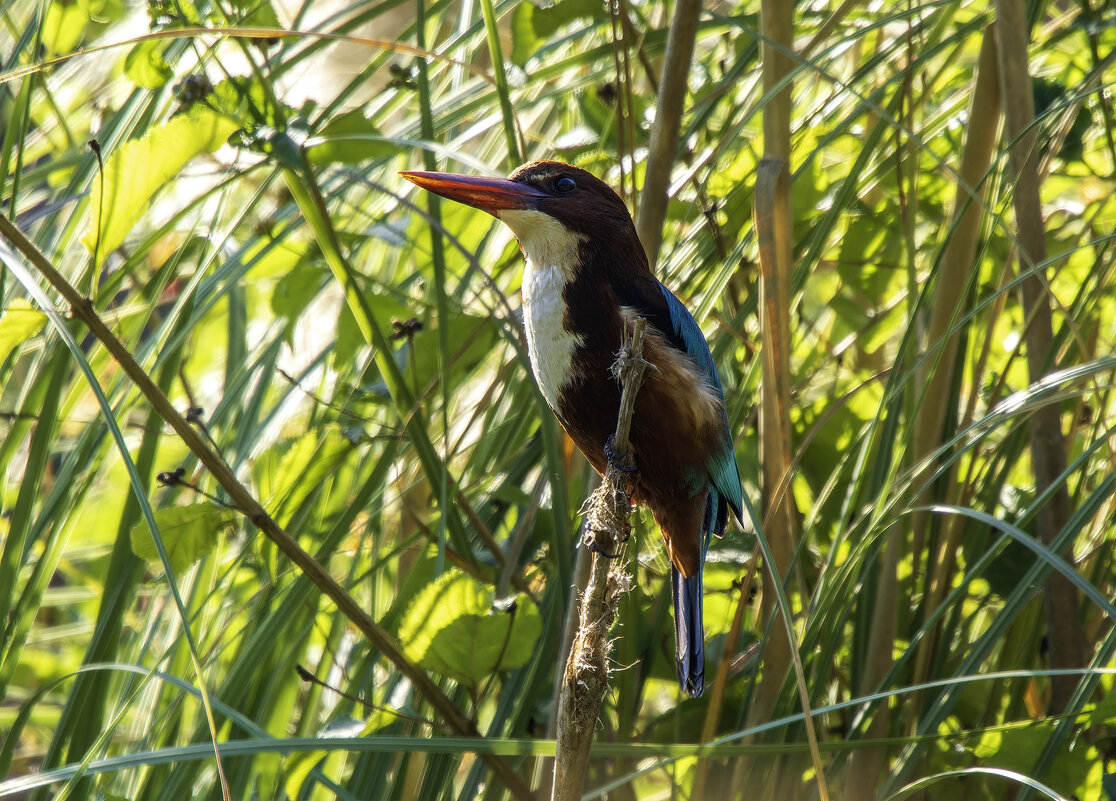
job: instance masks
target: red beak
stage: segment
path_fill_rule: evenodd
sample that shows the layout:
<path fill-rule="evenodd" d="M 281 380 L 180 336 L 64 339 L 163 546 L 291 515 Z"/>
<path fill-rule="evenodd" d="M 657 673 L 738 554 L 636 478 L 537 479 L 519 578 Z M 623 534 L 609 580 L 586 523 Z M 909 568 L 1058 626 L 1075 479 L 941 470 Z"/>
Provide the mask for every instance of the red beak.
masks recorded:
<path fill-rule="evenodd" d="M 418 186 L 448 199 L 468 205 L 497 216 L 500 210 L 536 209 L 537 200 L 548 196 L 544 192 L 525 184 L 504 179 L 455 174 L 413 171 L 399 173 L 402 177 Z"/>

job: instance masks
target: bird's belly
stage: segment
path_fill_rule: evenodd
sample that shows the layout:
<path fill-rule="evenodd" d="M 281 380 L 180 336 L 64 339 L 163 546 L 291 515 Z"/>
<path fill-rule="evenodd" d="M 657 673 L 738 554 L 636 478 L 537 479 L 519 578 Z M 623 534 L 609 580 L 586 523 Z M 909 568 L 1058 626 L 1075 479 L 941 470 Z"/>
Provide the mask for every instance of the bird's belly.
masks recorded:
<path fill-rule="evenodd" d="M 574 380 L 573 353 L 582 342 L 582 338 L 565 329 L 566 305 L 564 297 L 565 279 L 560 266 L 538 265 L 528 262 L 523 285 L 524 319 L 530 362 L 539 387 L 551 408 L 558 411 L 560 389 Z"/>

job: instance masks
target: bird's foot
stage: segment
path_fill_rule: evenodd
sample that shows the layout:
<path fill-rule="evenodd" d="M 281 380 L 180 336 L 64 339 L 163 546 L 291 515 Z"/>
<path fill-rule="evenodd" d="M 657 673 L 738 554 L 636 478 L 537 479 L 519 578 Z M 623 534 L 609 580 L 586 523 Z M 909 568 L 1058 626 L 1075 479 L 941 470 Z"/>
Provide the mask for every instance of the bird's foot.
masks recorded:
<path fill-rule="evenodd" d="M 609 559 L 617 559 L 620 555 L 619 551 L 613 553 L 604 549 L 594 536 L 592 532 L 588 532 L 583 541 L 586 547 L 591 553 L 598 554 Z"/>
<path fill-rule="evenodd" d="M 629 452 L 620 453 L 615 450 L 614 443 L 614 435 L 610 435 L 604 445 L 604 452 L 609 465 L 624 473 L 634 473 L 636 468 Z"/>
<path fill-rule="evenodd" d="M 605 549 L 604 545 L 596 536 L 597 533 L 590 528 L 585 534 L 582 541 L 589 552 L 600 555 L 609 559 L 615 559 L 619 558 L 621 554 L 619 548 L 615 553 Z M 623 526 L 622 538 L 616 544 L 620 547 L 629 540 L 631 536 L 631 528 L 629 524 Z M 604 539 L 611 539 L 607 537 Z"/>

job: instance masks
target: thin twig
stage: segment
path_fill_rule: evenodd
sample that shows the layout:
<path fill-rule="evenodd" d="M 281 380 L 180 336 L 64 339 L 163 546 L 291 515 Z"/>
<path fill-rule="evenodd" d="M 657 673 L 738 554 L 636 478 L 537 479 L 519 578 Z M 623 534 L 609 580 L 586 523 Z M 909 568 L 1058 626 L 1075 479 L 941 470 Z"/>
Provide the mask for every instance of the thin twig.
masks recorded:
<path fill-rule="evenodd" d="M 582 796 L 594 731 L 608 683 L 609 667 L 609 632 L 616 617 L 619 598 L 630 586 L 623 547 L 630 530 L 628 520 L 631 510 L 627 489 L 631 480 L 629 445 L 629 433 L 635 401 L 647 364 L 642 357 L 645 320 L 637 317 L 633 326 L 632 342 L 620 351 L 617 371 L 623 387 L 613 449 L 628 464 L 618 465 L 611 460 L 601 485 L 590 499 L 586 525 L 586 541 L 591 538 L 594 550 L 591 574 L 580 604 L 580 623 L 566 666 L 559 704 L 552 801 L 574 801 Z"/>
<path fill-rule="evenodd" d="M 655 119 L 651 134 L 643 190 L 637 214 L 637 231 L 653 271 L 657 262 L 662 239 L 662 229 L 667 210 L 670 181 L 676 160 L 683 116 L 689 88 L 688 82 L 702 9 L 701 0 L 681 0 L 675 6 L 660 78 Z"/>

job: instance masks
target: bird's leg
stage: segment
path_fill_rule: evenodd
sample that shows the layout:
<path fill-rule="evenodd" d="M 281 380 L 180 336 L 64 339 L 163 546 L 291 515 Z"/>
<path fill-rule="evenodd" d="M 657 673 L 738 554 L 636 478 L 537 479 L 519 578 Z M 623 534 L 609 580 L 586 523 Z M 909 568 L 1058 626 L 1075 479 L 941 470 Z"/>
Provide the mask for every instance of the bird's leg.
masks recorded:
<path fill-rule="evenodd" d="M 631 457 L 630 452 L 618 453 L 614 447 L 615 435 L 610 434 L 604 445 L 604 452 L 609 465 L 622 472 L 630 474 L 636 472 L 636 467 Z"/>
<path fill-rule="evenodd" d="M 605 550 L 595 541 L 594 532 L 590 531 L 586 535 L 583 541 L 587 549 L 592 553 L 599 554 L 609 559 L 615 559 L 620 557 L 620 551 L 613 553 Z"/>
<path fill-rule="evenodd" d="M 620 557 L 621 553 L 619 549 L 614 553 L 605 550 L 601 543 L 598 542 L 594 529 L 588 527 L 582 541 L 586 548 L 592 553 L 599 554 L 609 559 L 616 559 Z M 631 525 L 625 520 L 620 532 L 621 537 L 618 541 L 619 546 L 625 543 L 631 538 Z"/>
<path fill-rule="evenodd" d="M 632 501 L 632 474 L 635 470 L 634 462 L 630 453 L 617 453 L 613 445 L 613 437 L 609 436 L 606 451 L 610 468 L 607 472 L 604 482 L 599 486 L 587 503 L 587 520 L 582 542 L 591 553 L 599 554 L 611 560 L 620 557 L 620 547 L 631 538 L 631 526 L 628 518 Z"/>

